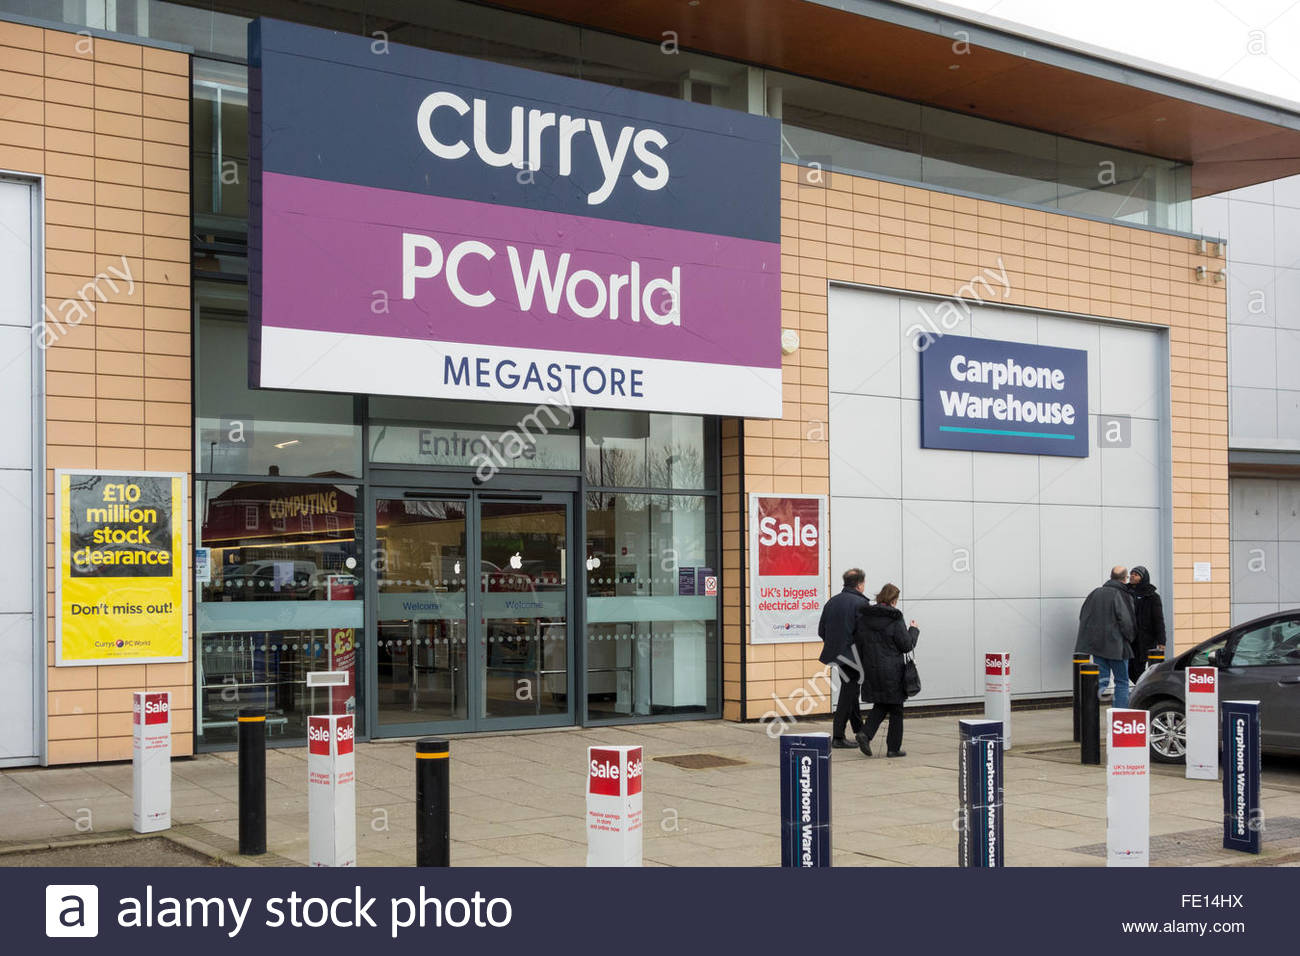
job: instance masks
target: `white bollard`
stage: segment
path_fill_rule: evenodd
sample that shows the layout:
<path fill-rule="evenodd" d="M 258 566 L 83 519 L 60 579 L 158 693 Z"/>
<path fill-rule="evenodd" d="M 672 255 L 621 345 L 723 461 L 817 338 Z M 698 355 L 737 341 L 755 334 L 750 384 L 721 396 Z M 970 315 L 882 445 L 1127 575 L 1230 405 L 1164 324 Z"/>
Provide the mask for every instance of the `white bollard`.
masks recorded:
<path fill-rule="evenodd" d="M 171 804 L 171 728 L 169 692 L 133 692 L 133 799 L 132 820 L 134 832 L 147 833 L 169 829 Z"/>
<path fill-rule="evenodd" d="M 309 716 L 308 741 L 309 830 L 309 858 L 311 867 L 356 867 L 355 788 L 354 715 Z"/>
<path fill-rule="evenodd" d="M 1148 736 L 1149 711 L 1111 708 L 1107 710 L 1107 867 L 1149 867 L 1150 791 Z"/>
<path fill-rule="evenodd" d="M 1218 667 L 1188 666 L 1185 671 L 1185 732 L 1186 736 L 1185 777 L 1189 779 L 1217 780 L 1219 775 Z"/>
<path fill-rule="evenodd" d="M 984 656 L 985 706 L 985 719 L 1001 721 L 1003 731 L 1003 750 L 1011 750 L 1011 652 L 986 652 Z"/>
<path fill-rule="evenodd" d="M 642 865 L 643 843 L 643 759 L 641 746 L 588 747 L 588 782 L 586 799 L 588 847 L 587 867 L 633 867 Z"/>

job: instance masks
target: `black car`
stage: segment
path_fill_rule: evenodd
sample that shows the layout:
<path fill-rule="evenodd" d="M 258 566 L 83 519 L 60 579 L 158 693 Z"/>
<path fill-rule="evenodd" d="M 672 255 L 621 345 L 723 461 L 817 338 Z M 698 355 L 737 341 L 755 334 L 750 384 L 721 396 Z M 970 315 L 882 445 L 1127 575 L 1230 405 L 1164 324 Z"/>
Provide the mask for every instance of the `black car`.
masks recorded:
<path fill-rule="evenodd" d="M 1189 666 L 1215 666 L 1219 668 L 1219 700 L 1260 700 L 1263 751 L 1300 755 L 1300 608 L 1263 616 L 1236 626 L 1199 645 L 1145 671 L 1131 693 L 1130 707 L 1150 710 L 1151 757 L 1155 762 L 1183 763 L 1186 749 L 1186 726 L 1184 705 L 1185 669 Z"/>

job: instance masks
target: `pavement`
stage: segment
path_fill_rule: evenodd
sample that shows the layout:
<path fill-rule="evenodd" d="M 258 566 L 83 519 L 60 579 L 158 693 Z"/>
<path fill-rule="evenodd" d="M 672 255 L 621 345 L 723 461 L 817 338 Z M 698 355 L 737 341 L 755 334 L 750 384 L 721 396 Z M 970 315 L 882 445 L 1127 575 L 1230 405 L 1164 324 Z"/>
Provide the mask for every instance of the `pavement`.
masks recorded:
<path fill-rule="evenodd" d="M 645 865 L 686 866 L 774 866 L 779 864 L 778 746 L 761 725 L 706 720 L 643 725 L 455 737 L 451 745 L 451 857 L 454 866 L 581 866 L 585 864 L 585 764 L 588 745 L 639 744 L 645 748 Z M 834 866 L 951 866 L 956 864 L 957 717 L 908 718 L 903 759 L 867 758 L 855 750 L 835 750 L 832 767 Z M 1104 866 L 1106 830 L 1105 767 L 1080 766 L 1068 708 L 1015 712 L 1013 748 L 1005 757 L 1006 863 L 1015 866 Z M 34 865 L 56 850 L 58 863 L 90 864 L 118 841 L 144 839 L 130 833 L 132 766 L 113 764 L 0 771 L 0 853 L 9 864 Z M 164 835 L 190 853 L 154 854 L 183 866 L 205 861 L 238 865 L 302 865 L 308 861 L 306 754 L 305 747 L 267 751 L 268 854 L 248 859 L 237 854 L 237 773 L 235 753 L 206 754 L 173 762 L 173 827 Z M 1300 865 L 1300 760 L 1267 760 L 1264 775 L 1265 851 L 1258 857 L 1221 849 L 1221 784 L 1186 780 L 1180 767 L 1154 766 L 1151 784 L 1151 865 Z M 358 744 L 356 751 L 358 860 L 362 866 L 410 866 L 415 860 L 414 747 L 410 740 Z M 730 758 L 727 766 L 689 770 L 658 758 L 701 754 Z M 800 724 L 808 731 L 828 730 L 827 722 Z"/>

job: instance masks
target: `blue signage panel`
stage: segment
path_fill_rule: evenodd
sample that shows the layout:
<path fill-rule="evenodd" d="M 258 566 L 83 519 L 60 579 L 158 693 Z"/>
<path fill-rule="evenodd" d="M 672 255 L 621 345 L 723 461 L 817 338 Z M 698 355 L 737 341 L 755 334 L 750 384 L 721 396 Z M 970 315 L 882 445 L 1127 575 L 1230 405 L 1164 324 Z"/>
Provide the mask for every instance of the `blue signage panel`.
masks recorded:
<path fill-rule="evenodd" d="M 1087 351 L 954 335 L 922 335 L 916 342 L 921 354 L 922 447 L 963 450 L 1076 457 L 1089 455 Z"/>
<path fill-rule="evenodd" d="M 1256 853 L 1261 851 L 1263 820 L 1260 798 L 1261 778 L 1261 738 L 1260 707 L 1258 701 L 1225 701 L 1221 704 L 1223 757 L 1224 848 Z"/>
<path fill-rule="evenodd" d="M 830 767 L 831 758 L 830 735 L 824 733 L 804 735 L 784 734 L 780 739 L 781 835 L 782 867 L 819 868 L 831 867 L 831 790 Z"/>
<path fill-rule="evenodd" d="M 962 867 L 1000 867 L 1004 865 L 1004 844 L 1003 767 L 1004 749 L 1001 720 L 959 720 L 958 811 L 958 865 Z"/>
<path fill-rule="evenodd" d="M 378 50 L 370 38 L 261 18 L 249 26 L 251 80 L 258 96 L 261 171 L 292 176 L 772 242 L 779 241 L 780 123 L 775 119 L 395 43 Z"/>

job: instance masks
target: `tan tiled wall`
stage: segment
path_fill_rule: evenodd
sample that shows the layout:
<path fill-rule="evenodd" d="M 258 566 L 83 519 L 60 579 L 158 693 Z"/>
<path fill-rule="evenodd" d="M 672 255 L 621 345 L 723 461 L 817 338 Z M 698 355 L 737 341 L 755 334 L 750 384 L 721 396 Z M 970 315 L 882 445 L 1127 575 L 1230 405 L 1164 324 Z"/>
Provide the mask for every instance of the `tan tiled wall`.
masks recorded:
<path fill-rule="evenodd" d="M 827 289 L 837 281 L 952 297 L 981 269 L 1006 267 L 1012 290 L 1006 304 L 1169 326 L 1171 354 L 1175 589 L 1175 639 L 1180 649 L 1206 638 L 1229 625 L 1229 542 L 1227 450 L 1226 290 L 1224 284 L 1194 277 L 1194 267 L 1204 264 L 1211 275 L 1226 262 L 1197 252 L 1191 239 L 835 173 L 827 185 L 803 185 L 796 165 L 782 168 L 782 218 L 783 326 L 798 330 L 802 346 L 784 363 L 784 414 L 781 421 L 746 420 L 724 427 L 724 716 L 760 718 L 823 669 L 817 661 L 820 644 L 750 645 L 741 638 L 748 605 L 741 573 L 747 508 L 742 496 L 740 447 L 743 439 L 743 492 L 828 493 Z M 1192 583 L 1193 561 L 1212 561 L 1214 582 Z M 823 698 L 815 713 L 829 709 Z"/>
<path fill-rule="evenodd" d="M 192 668 L 190 663 L 53 668 L 53 469 L 57 467 L 191 472 L 189 221 L 189 57 L 181 53 L 0 21 L 0 169 L 45 175 L 46 305 L 58 317 L 63 300 L 77 298 L 85 284 L 125 258 L 136 286 L 129 296 L 126 282 L 103 303 L 91 294 L 94 315 L 63 333 L 46 349 L 48 568 L 48 756 L 50 764 L 131 758 L 131 692 L 138 689 L 171 690 L 175 754 L 189 754 L 192 746 Z"/>

